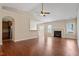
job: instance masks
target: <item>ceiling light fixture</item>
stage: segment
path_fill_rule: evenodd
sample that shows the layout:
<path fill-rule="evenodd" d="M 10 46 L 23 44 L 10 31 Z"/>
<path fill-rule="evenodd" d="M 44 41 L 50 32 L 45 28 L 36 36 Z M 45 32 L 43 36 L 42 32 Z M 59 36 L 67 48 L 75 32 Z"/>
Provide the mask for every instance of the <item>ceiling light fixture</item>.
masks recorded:
<path fill-rule="evenodd" d="M 42 16 L 46 16 L 46 15 L 51 13 L 49 12 L 44 11 L 44 4 L 42 2 L 41 14 Z"/>

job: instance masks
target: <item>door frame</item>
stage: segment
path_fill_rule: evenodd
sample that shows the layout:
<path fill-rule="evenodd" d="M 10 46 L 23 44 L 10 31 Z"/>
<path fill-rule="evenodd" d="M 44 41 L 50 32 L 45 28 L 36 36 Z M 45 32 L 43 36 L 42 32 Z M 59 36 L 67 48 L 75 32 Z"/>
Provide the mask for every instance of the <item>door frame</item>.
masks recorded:
<path fill-rule="evenodd" d="M 10 16 L 4 16 L 4 17 L 2 17 L 2 23 L 3 23 L 3 21 L 11 21 L 12 22 L 12 41 L 14 41 L 15 42 L 15 21 L 14 18 Z M 2 39 L 2 41 L 4 40 Z M 3 26 L 3 25 L 2 25 Z M 2 29 L 3 30 L 3 29 Z M 3 34 L 2 34 L 3 35 Z M 3 37 L 3 36 L 2 37 Z"/>

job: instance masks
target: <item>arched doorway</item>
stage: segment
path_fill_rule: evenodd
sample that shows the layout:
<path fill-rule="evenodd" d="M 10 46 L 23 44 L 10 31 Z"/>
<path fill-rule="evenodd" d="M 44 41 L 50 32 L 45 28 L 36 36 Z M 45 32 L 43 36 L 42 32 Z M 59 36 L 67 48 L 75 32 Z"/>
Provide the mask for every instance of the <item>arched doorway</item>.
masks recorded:
<path fill-rule="evenodd" d="M 13 18 L 9 16 L 6 16 L 2 18 L 2 41 L 14 41 L 14 19 Z"/>

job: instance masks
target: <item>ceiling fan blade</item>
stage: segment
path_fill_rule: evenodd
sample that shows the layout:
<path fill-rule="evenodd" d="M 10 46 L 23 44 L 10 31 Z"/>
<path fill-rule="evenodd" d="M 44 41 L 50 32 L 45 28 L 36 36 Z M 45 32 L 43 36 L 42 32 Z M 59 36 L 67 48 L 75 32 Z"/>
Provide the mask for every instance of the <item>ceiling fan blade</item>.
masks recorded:
<path fill-rule="evenodd" d="M 43 14 L 43 11 L 41 11 L 41 14 Z"/>
<path fill-rule="evenodd" d="M 50 12 L 42 12 L 45 14 L 50 14 Z"/>

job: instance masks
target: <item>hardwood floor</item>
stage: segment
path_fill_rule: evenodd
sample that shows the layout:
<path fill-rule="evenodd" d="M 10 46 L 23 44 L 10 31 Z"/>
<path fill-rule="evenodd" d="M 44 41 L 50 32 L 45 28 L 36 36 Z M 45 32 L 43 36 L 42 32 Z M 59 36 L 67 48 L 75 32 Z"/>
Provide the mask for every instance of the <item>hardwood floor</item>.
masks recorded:
<path fill-rule="evenodd" d="M 0 55 L 5 56 L 78 56 L 79 54 L 79 49 L 77 48 L 77 44 L 76 40 L 70 39 L 55 38 L 51 37 L 47 37 L 47 39 L 41 40 L 37 39 L 33 39 L 21 41 L 14 43 L 16 42 L 8 41 L 4 41 L 2 46 L 0 48 Z"/>

